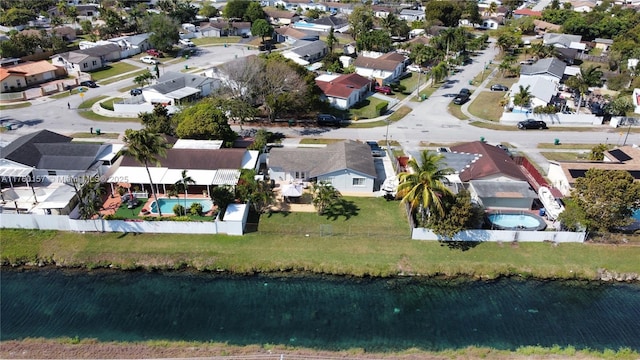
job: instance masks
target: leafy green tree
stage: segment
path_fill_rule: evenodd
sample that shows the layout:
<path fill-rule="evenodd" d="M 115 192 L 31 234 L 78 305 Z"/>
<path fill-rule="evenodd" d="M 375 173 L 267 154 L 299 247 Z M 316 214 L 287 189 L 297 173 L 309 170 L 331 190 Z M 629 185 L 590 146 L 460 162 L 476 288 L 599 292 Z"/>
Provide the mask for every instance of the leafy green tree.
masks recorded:
<path fill-rule="evenodd" d="M 185 193 L 184 194 L 184 198 L 185 204 L 183 210 L 184 208 L 184 215 L 186 216 L 188 189 L 189 185 L 197 184 L 196 183 L 194 179 L 189 176 L 188 177 L 187 170 L 182 170 L 180 179 L 174 183 L 174 187 L 177 191 Z"/>
<path fill-rule="evenodd" d="M 144 166 L 147 172 L 152 193 L 157 204 L 157 194 L 149 168 L 150 163 L 160 165 L 159 157 L 166 157 L 166 151 L 169 147 L 164 138 L 160 134 L 152 133 L 145 129 L 138 130 L 126 129 L 123 140 L 126 148 L 122 151 L 123 155 L 131 157 Z M 159 216 L 162 216 L 162 210 L 158 207 Z"/>
<path fill-rule="evenodd" d="M 632 111 L 634 107 L 629 95 L 619 95 L 605 106 L 605 112 L 613 116 L 625 116 L 628 112 Z"/>
<path fill-rule="evenodd" d="M 136 76 L 133 80 L 134 83 L 140 87 L 144 87 L 150 84 L 153 79 L 155 79 L 155 76 L 148 70 L 147 70 L 142 73 Z"/>
<path fill-rule="evenodd" d="M 105 193 L 98 178 L 94 176 L 86 176 L 80 178 L 72 177 L 72 183 L 78 199 L 78 207 L 80 219 L 85 220 L 91 219 L 96 215 L 98 215 L 103 203 L 102 197 Z"/>
<path fill-rule="evenodd" d="M 408 161 L 408 165 L 409 171 L 398 174 L 399 184 L 397 194 L 402 200 L 402 203 L 409 203 L 413 212 L 418 212 L 421 216 L 421 220 L 427 217 L 435 216 L 442 219 L 445 215 L 445 207 L 443 203 L 443 199 L 454 194 L 445 185 L 447 175 L 454 171 L 450 168 L 444 167 L 444 156 L 431 151 L 426 150 L 421 152 L 420 162 L 413 158 Z"/>
<path fill-rule="evenodd" d="M 329 182 L 321 182 L 313 185 L 312 188 L 312 202 L 318 213 L 320 215 L 324 214 L 325 210 L 335 203 L 340 200 L 342 196 L 338 190 L 333 187 Z"/>
<path fill-rule="evenodd" d="M 199 12 L 198 10 L 198 14 L 207 18 L 210 18 L 215 17 L 219 15 L 219 11 L 216 7 L 212 5 L 210 1 L 207 1 L 202 3 Z"/>
<path fill-rule="evenodd" d="M 357 41 L 361 36 L 369 31 L 373 28 L 374 22 L 374 14 L 372 9 L 370 5 L 358 5 L 353 8 L 353 12 L 349 15 L 348 20 L 350 27 L 350 31 L 353 38 Z"/>
<path fill-rule="evenodd" d="M 331 27 L 330 28 L 327 37 L 326 42 L 329 49 L 329 53 L 333 53 L 333 51 L 335 46 L 338 42 L 338 40 L 335 35 L 333 26 Z"/>
<path fill-rule="evenodd" d="M 591 160 L 600 161 L 604 160 L 604 154 L 608 149 L 607 145 L 603 144 L 598 144 L 592 148 L 589 154 L 588 159 Z"/>
<path fill-rule="evenodd" d="M 210 196 L 213 202 L 217 206 L 220 216 L 220 220 L 223 220 L 225 211 L 229 205 L 235 202 L 235 197 L 234 193 L 230 187 L 226 186 L 217 186 L 212 188 Z"/>
<path fill-rule="evenodd" d="M 441 61 L 441 62 L 431 69 L 430 74 L 431 79 L 434 86 L 437 86 L 437 84 L 445 79 L 447 75 L 448 71 L 447 64 L 443 61 Z"/>
<path fill-rule="evenodd" d="M 462 17 L 468 20 L 472 24 L 482 24 L 482 19 L 480 13 L 479 7 L 477 2 L 473 1 L 467 1 L 463 12 Z M 489 7 L 497 3 L 491 2 Z"/>
<path fill-rule="evenodd" d="M 426 225 L 436 234 L 451 239 L 462 230 L 478 228 L 482 224 L 484 213 L 483 209 L 471 201 L 471 196 L 468 190 L 462 190 L 454 196 L 444 198 L 443 204 L 445 216 L 441 218 L 431 217 Z"/>
<path fill-rule="evenodd" d="M 519 88 L 518 92 L 514 95 L 513 103 L 515 106 L 519 106 L 524 108 L 529 107 L 533 96 L 532 95 L 529 89 L 530 89 L 530 84 L 525 87 L 519 84 Z"/>
<path fill-rule="evenodd" d="M 99 28 L 102 38 L 108 38 L 120 35 L 125 27 L 125 21 L 123 17 L 120 13 L 115 10 L 111 8 L 106 8 L 102 7 L 100 11 L 100 15 L 99 18 L 104 21 L 104 25 Z"/>
<path fill-rule="evenodd" d="M 270 121 L 274 121 L 281 114 L 291 111 L 304 105 L 307 100 L 305 96 L 309 94 L 309 85 L 301 74 L 307 73 L 303 68 L 292 62 L 283 58 L 281 54 L 274 54 L 266 60 L 265 70 L 259 79 L 258 94 L 258 98 L 263 105 Z"/>
<path fill-rule="evenodd" d="M 260 3 L 255 1 L 251 1 L 249 4 L 243 17 L 244 20 L 253 23 L 258 20 L 261 19 L 265 19 L 265 14 L 263 9 Z"/>
<path fill-rule="evenodd" d="M 231 147 L 238 136 L 231 128 L 227 118 L 223 111 L 216 107 L 212 106 L 213 102 L 211 99 L 205 99 L 195 104 L 184 108 L 174 115 L 174 120 L 177 125 L 176 134 L 181 138 L 207 140 L 214 139 L 223 141 L 225 147 Z"/>
<path fill-rule="evenodd" d="M 260 36 L 264 45 L 265 42 L 265 37 L 268 36 L 272 36 L 273 32 L 274 31 L 272 26 L 264 19 L 258 19 L 253 23 L 251 27 L 251 31 L 252 35 L 256 36 Z"/>
<path fill-rule="evenodd" d="M 158 50 L 167 52 L 171 50 L 176 43 L 180 40 L 179 31 L 179 23 L 175 20 L 164 14 L 154 14 L 146 18 L 145 28 L 150 32 L 149 41 L 152 46 Z"/>
<path fill-rule="evenodd" d="M 592 168 L 586 172 L 585 176 L 577 179 L 571 194 L 571 199 L 584 213 L 587 229 L 599 232 L 613 231 L 616 227 L 627 226 L 631 221 L 631 216 L 634 209 L 640 208 L 640 183 L 636 182 L 629 172 L 625 170 L 605 170 Z M 566 209 L 563 213 L 570 210 Z"/>
<path fill-rule="evenodd" d="M 261 214 L 267 211 L 275 201 L 275 194 L 268 181 L 260 180 L 256 180 L 255 176 L 256 174 L 254 170 L 242 170 L 240 178 L 236 187 L 236 193 L 241 202 L 249 202 L 256 212 Z"/>
<path fill-rule="evenodd" d="M 239 19 L 243 19 L 245 14 L 246 8 L 247 10 L 251 1 L 247 0 L 232 0 L 227 2 L 223 10 L 223 17 L 227 19 L 232 19 L 236 18 Z"/>
<path fill-rule="evenodd" d="M 175 127 L 172 122 L 171 118 L 166 107 L 161 104 L 154 104 L 153 113 L 145 112 L 138 115 L 142 123 L 148 131 L 152 133 L 163 134 L 173 136 L 175 133 Z"/>
<path fill-rule="evenodd" d="M 372 30 L 372 31 L 361 34 L 357 41 L 356 40 L 356 45 L 359 51 L 375 51 L 384 53 L 389 52 L 392 48 L 392 42 L 389 34 L 382 30 Z"/>
<path fill-rule="evenodd" d="M 425 19 L 432 22 L 436 21 L 447 27 L 457 27 L 462 16 L 462 9 L 458 2 L 446 0 L 440 1 L 430 1 L 425 4 Z"/>
<path fill-rule="evenodd" d="M 0 24 L 7 26 L 15 26 L 27 24 L 31 20 L 35 19 L 36 15 L 34 11 L 27 9 L 23 8 L 19 8 L 13 7 L 6 10 L 0 13 Z"/>
<path fill-rule="evenodd" d="M 504 53 L 515 47 L 519 46 L 522 42 L 521 38 L 519 34 L 515 34 L 510 31 L 504 31 L 500 33 L 497 39 L 496 44 L 499 48 L 502 53 Z"/>

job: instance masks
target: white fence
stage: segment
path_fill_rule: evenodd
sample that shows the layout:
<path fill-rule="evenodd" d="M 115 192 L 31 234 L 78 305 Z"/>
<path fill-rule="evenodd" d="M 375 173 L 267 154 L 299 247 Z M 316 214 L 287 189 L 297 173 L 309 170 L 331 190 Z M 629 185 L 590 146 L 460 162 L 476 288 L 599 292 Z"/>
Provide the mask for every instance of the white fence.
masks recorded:
<path fill-rule="evenodd" d="M 244 229 L 249 211 L 245 211 L 241 219 L 228 221 L 217 220 L 209 222 L 150 221 L 106 220 L 102 219 L 90 220 L 79 220 L 71 219 L 67 216 L 57 215 L 13 214 L 0 213 L 0 228 L 12 228 L 27 229 L 95 232 L 151 233 L 201 234 L 216 234 L 243 235 Z"/>
<path fill-rule="evenodd" d="M 515 124 L 520 121 L 530 118 L 545 121 L 549 126 L 554 125 L 602 125 L 603 121 L 603 117 L 598 117 L 591 114 L 564 114 L 560 113 L 556 114 L 545 114 L 523 113 L 504 112 L 500 119 L 500 123 L 510 123 Z"/>
<path fill-rule="evenodd" d="M 524 231 L 502 230 L 468 230 L 460 232 L 452 239 L 447 239 L 434 233 L 431 229 L 421 228 L 412 228 L 412 240 L 440 240 L 444 241 L 448 240 L 459 241 L 488 242 L 511 242 L 515 241 L 522 242 L 541 242 L 548 241 L 558 243 L 563 243 L 576 242 L 581 243 L 585 241 L 586 233 L 582 232 L 550 231 Z"/>

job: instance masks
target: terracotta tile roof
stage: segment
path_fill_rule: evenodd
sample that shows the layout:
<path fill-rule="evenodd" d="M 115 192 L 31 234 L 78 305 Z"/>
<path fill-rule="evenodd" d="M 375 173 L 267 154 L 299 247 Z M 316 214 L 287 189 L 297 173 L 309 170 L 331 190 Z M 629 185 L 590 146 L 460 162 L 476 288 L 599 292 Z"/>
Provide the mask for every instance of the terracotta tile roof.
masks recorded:
<path fill-rule="evenodd" d="M 542 16 L 542 12 L 538 11 L 536 11 L 526 8 L 522 9 L 519 9 L 515 10 L 513 14 L 515 15 L 530 16 Z"/>
<path fill-rule="evenodd" d="M 379 59 L 385 60 L 389 60 L 399 62 L 403 62 L 406 60 L 405 56 L 396 52 L 389 52 L 379 57 Z"/>
<path fill-rule="evenodd" d="M 357 91 L 370 84 L 371 84 L 371 81 L 360 75 L 353 73 L 354 74 L 343 75 L 331 81 L 316 81 L 316 83 L 326 96 L 346 99 L 355 91 Z"/>
<path fill-rule="evenodd" d="M 4 79 L 13 74 L 16 74 L 22 76 L 28 76 L 40 74 L 51 71 L 55 71 L 57 68 L 53 65 L 48 62 L 43 60 L 44 61 L 30 62 L 26 62 L 11 66 L 5 67 L 0 68 L 0 79 Z"/>
<path fill-rule="evenodd" d="M 516 162 L 503 150 L 497 147 L 479 141 L 475 141 L 450 147 L 453 152 L 476 154 L 480 155 L 477 161 L 473 162 L 470 167 L 460 172 L 459 176 L 462 182 L 473 180 L 477 180 L 493 176 L 504 176 L 518 180 L 527 181 L 526 177 L 522 172 Z"/>

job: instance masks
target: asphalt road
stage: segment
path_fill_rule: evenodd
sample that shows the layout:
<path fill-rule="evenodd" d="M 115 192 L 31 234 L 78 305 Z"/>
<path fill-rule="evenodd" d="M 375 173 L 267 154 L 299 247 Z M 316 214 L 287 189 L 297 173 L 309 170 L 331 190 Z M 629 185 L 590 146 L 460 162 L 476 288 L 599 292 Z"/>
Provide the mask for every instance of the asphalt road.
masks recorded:
<path fill-rule="evenodd" d="M 365 140 L 384 140 L 388 135 L 388 139 L 399 142 L 406 151 L 419 151 L 421 142 L 440 143 L 453 143 L 479 140 L 482 136 L 487 142 L 495 144 L 503 142 L 511 144 L 519 151 L 528 154 L 546 170 L 546 160 L 538 154 L 537 143 L 553 143 L 556 138 L 563 143 L 586 143 L 590 144 L 607 143 L 622 144 L 626 133 L 621 129 L 615 129 L 605 126 L 599 126 L 583 131 L 554 131 L 553 128 L 547 130 L 511 131 L 499 131 L 480 128 L 470 125 L 468 121 L 462 121 L 447 112 L 447 108 L 454 94 L 464 87 L 474 89 L 467 83 L 481 72 L 485 65 L 495 58 L 498 49 L 490 45 L 470 65 L 464 66 L 462 71 L 447 78 L 447 84 L 436 91 L 426 100 L 422 102 L 407 101 L 402 103 L 413 108 L 412 112 L 403 119 L 388 126 L 365 129 L 343 128 L 296 128 L 278 127 L 270 130 L 282 132 L 289 137 L 320 137 Z M 84 100 L 103 95 L 114 96 L 123 95 L 116 90 L 133 84 L 130 78 L 119 82 L 91 89 L 82 100 L 78 95 L 63 99 L 39 98 L 31 101 L 33 105 L 27 108 L 4 110 L 0 115 L 0 119 L 18 124 L 17 129 L 1 134 L 1 142 L 6 144 L 19 136 L 42 129 L 46 129 L 67 134 L 78 132 L 88 132 L 90 127 L 99 128 L 104 132 L 116 132 L 120 133 L 129 128 L 140 128 L 140 124 L 133 122 L 96 122 L 82 118 L 78 113 L 77 106 Z M 204 69 L 256 53 L 243 46 L 217 46 L 201 48 L 200 54 L 184 62 L 160 66 L 161 71 L 180 71 L 187 65 L 191 68 Z M 640 135 L 631 133 L 626 140 L 627 144 L 640 144 Z M 135 60 L 125 60 L 142 68 L 147 66 Z M 71 110 L 67 109 L 67 102 L 71 104 Z M 234 130 L 240 130 L 238 126 L 234 126 Z"/>

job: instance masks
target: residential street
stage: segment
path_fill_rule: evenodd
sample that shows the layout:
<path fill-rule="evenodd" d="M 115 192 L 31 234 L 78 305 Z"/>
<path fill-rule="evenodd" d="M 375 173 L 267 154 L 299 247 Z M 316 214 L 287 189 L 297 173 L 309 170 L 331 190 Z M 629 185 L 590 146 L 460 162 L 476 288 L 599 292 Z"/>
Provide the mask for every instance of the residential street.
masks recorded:
<path fill-rule="evenodd" d="M 404 105 L 414 108 L 412 112 L 403 119 L 386 127 L 364 129 L 348 128 L 335 129 L 331 128 L 299 128 L 277 127 L 272 129 L 293 138 L 308 137 L 353 139 L 362 140 L 384 140 L 388 133 L 388 138 L 399 142 L 406 151 L 415 151 L 420 149 L 420 142 L 439 143 L 449 143 L 478 140 L 482 137 L 489 143 L 509 143 L 519 151 L 527 154 L 537 162 L 546 170 L 546 160 L 539 154 L 538 143 L 553 143 L 555 138 L 564 143 L 621 143 L 625 136 L 623 129 L 614 129 L 607 126 L 597 126 L 590 130 L 573 132 L 548 130 L 510 131 L 501 131 L 485 129 L 470 125 L 468 121 L 462 121 L 447 112 L 447 108 L 453 97 L 462 87 L 475 88 L 467 84 L 496 56 L 498 49 L 491 45 L 473 60 L 473 64 L 463 66 L 463 70 L 449 77 L 446 85 L 438 89 L 424 102 L 402 101 L 398 106 Z M 130 78 L 121 81 L 89 90 L 83 99 L 77 95 L 57 100 L 45 97 L 31 100 L 33 106 L 17 109 L 3 110 L 0 118 L 5 122 L 20 124 L 17 128 L 2 134 L 0 145 L 6 144 L 19 136 L 42 129 L 48 129 L 62 133 L 88 132 L 90 128 L 99 129 L 104 133 L 122 132 L 129 128 L 141 128 L 137 122 L 98 122 L 85 119 L 78 114 L 77 106 L 83 101 L 99 96 L 123 96 L 116 90 L 133 84 Z M 244 46 L 234 45 L 226 47 L 222 46 L 202 47 L 199 55 L 178 63 L 161 65 L 161 71 L 180 71 L 187 65 L 198 72 L 213 66 L 258 52 L 248 49 Z M 640 143 L 640 135 L 632 133 L 628 135 L 627 144 Z M 461 108 L 471 120 L 476 120 L 465 110 L 476 96 L 472 95 L 471 100 Z M 126 61 L 144 67 L 145 65 L 132 58 Z M 239 126 L 233 126 L 236 131 L 240 130 Z M 491 80 L 488 74 L 485 83 Z M 67 101 L 72 108 L 67 110 Z"/>

